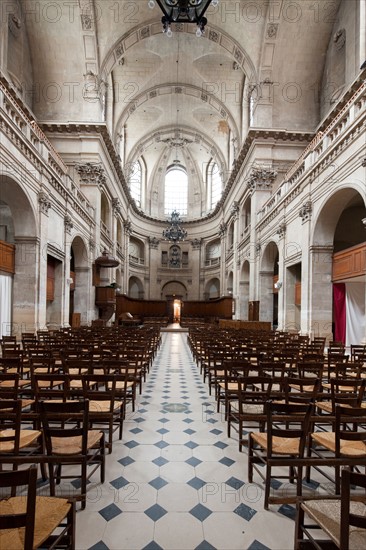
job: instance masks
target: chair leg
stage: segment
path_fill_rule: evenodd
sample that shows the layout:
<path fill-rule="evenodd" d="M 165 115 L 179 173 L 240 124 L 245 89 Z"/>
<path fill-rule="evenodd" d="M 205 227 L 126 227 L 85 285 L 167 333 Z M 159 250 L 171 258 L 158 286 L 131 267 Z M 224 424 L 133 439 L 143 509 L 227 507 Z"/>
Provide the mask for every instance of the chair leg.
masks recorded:
<path fill-rule="evenodd" d="M 86 505 L 86 501 L 87 483 L 87 465 L 86 460 L 83 460 L 82 464 L 81 465 L 81 493 L 82 497 L 81 504 L 81 509 L 85 509 Z"/>
<path fill-rule="evenodd" d="M 295 550 L 299 550 L 301 546 L 301 541 L 303 541 L 303 532 L 302 527 L 304 523 L 304 510 L 302 509 L 301 502 L 298 502 L 297 507 L 297 511 L 295 524 L 295 528 L 294 535 L 295 533 L 294 548 Z"/>
<path fill-rule="evenodd" d="M 302 494 L 302 474 L 303 470 L 302 466 L 298 466 L 297 471 L 297 497 L 300 497 Z"/>
<path fill-rule="evenodd" d="M 253 483 L 253 444 L 251 436 L 251 432 L 248 435 L 248 479 L 249 483 Z"/>
<path fill-rule="evenodd" d="M 50 496 L 55 496 L 55 479 L 54 470 L 55 466 L 51 463 L 49 463 L 49 468 L 48 466 L 49 474 L 49 480 L 50 492 Z"/>
<path fill-rule="evenodd" d="M 100 477 L 101 483 L 104 483 L 105 479 L 105 444 L 104 433 L 103 433 L 100 444 L 101 446 L 101 454 Z"/>
<path fill-rule="evenodd" d="M 266 469 L 266 473 L 265 488 L 264 505 L 264 509 L 268 510 L 269 506 L 269 500 L 271 485 L 271 467 L 268 463 L 268 461 L 267 460 Z"/>

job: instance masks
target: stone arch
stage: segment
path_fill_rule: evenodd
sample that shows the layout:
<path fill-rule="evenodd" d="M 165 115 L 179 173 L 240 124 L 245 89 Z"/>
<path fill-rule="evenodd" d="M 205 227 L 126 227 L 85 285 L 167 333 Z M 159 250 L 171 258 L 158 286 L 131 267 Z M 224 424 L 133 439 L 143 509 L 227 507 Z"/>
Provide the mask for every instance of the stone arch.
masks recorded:
<path fill-rule="evenodd" d="M 273 279 L 276 269 L 276 263 L 279 252 L 277 244 L 273 241 L 269 241 L 266 245 L 263 251 L 260 265 L 259 278 L 259 289 L 260 311 L 260 321 L 269 321 L 273 323 L 275 319 L 275 307 L 276 305 L 274 296 Z"/>
<path fill-rule="evenodd" d="M 139 299 L 143 299 L 144 297 L 144 290 L 142 281 L 137 277 L 135 276 L 131 276 L 129 280 L 128 291 L 128 295 L 130 298 Z"/>
<path fill-rule="evenodd" d="M 183 300 L 187 300 L 188 292 L 186 286 L 182 283 L 176 280 L 172 280 L 164 284 L 161 291 L 161 297 L 164 301 L 168 297 L 174 296 L 178 296 Z"/>
<path fill-rule="evenodd" d="M 0 175 L 0 185 L 1 191 L 0 210 L 6 211 L 7 225 L 9 229 L 9 238 L 4 238 L 14 246 L 14 274 L 2 275 L 2 284 L 6 287 L 7 303 L 6 312 L 3 311 L 0 322 L 6 333 L 11 333 L 20 338 L 22 332 L 35 330 L 38 322 L 39 309 L 37 305 L 39 301 L 38 288 L 40 245 L 39 240 L 36 208 L 31 199 L 16 178 L 5 175 Z M 47 211 L 51 203 L 45 195 L 45 207 Z"/>
<path fill-rule="evenodd" d="M 117 140 L 117 136 L 120 127 L 127 123 L 130 116 L 135 112 L 136 108 L 141 106 L 146 102 L 153 100 L 160 95 L 166 96 L 167 92 L 173 93 L 177 93 L 176 90 L 179 89 L 179 94 L 189 96 L 190 98 L 194 97 L 203 102 L 205 105 L 209 104 L 211 108 L 217 111 L 222 116 L 225 112 L 229 123 L 230 128 L 232 129 L 234 138 L 239 139 L 239 130 L 235 120 L 230 113 L 226 112 L 224 103 L 209 92 L 202 93 L 202 88 L 189 84 L 163 84 L 159 86 L 155 86 L 144 91 L 137 95 L 124 111 L 121 114 L 115 125 L 114 139 L 115 143 Z"/>
<path fill-rule="evenodd" d="M 70 247 L 70 282 L 72 278 L 70 285 L 69 308 L 69 321 L 72 325 L 72 317 L 73 313 L 80 313 L 80 322 L 82 325 L 87 323 L 88 309 L 88 299 L 89 289 L 91 285 L 91 275 L 89 263 L 89 258 L 87 245 L 81 236 L 75 236 Z"/>
<path fill-rule="evenodd" d="M 207 282 L 205 286 L 204 297 L 205 300 L 215 299 L 220 297 L 220 280 L 216 277 L 211 279 Z"/>
<path fill-rule="evenodd" d="M 350 184 L 339 189 L 325 199 L 319 207 L 315 221 L 311 241 L 309 263 L 310 284 L 312 289 L 310 311 L 309 327 L 312 334 L 322 336 L 333 339 L 334 335 L 333 302 L 333 288 L 332 281 L 333 253 L 338 249 L 343 249 L 362 241 L 362 220 L 366 215 L 364 194 L 358 189 L 358 185 L 354 186 Z M 359 219 L 355 216 L 348 216 L 348 222 L 353 226 L 347 227 L 347 233 L 353 235 L 354 241 L 349 241 L 340 245 L 339 241 L 341 233 L 340 228 L 344 220 L 344 213 L 351 208 L 357 208 L 359 213 Z M 358 223 L 359 227 L 355 228 Z"/>
<path fill-rule="evenodd" d="M 108 76 L 127 51 L 137 43 L 150 37 L 156 35 L 162 35 L 161 23 L 154 19 L 130 30 L 115 42 L 109 50 L 101 64 L 101 80 L 107 81 Z M 232 56 L 233 60 L 243 71 L 248 76 L 251 81 L 257 81 L 257 72 L 254 64 L 246 52 L 234 38 L 211 24 L 207 24 L 202 40 L 209 40 L 221 46 L 228 54 Z M 179 32 L 191 34 L 195 34 L 195 30 L 191 24 L 183 23 L 177 27 Z"/>
<path fill-rule="evenodd" d="M 248 319 L 249 296 L 250 278 L 250 262 L 247 260 L 245 260 L 241 268 L 239 284 L 239 319 L 246 320 Z"/>

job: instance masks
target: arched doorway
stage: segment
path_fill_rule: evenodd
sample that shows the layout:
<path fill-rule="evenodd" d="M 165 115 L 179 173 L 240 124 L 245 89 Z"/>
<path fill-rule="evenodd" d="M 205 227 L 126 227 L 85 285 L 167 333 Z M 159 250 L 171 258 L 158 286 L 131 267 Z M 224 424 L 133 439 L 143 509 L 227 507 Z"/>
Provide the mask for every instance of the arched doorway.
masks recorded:
<path fill-rule="evenodd" d="M 87 248 L 82 238 L 77 236 L 72 242 L 70 252 L 70 263 L 69 294 L 70 298 L 69 305 L 69 322 L 71 326 L 76 326 L 79 324 L 87 324 L 88 318 L 88 290 L 91 286 L 90 275 L 90 269 L 88 265 L 88 255 Z"/>
<path fill-rule="evenodd" d="M 1 302 L 0 335 L 12 333 L 20 338 L 21 332 L 34 331 L 36 327 L 44 326 L 45 322 L 46 291 L 43 296 L 39 296 L 39 288 L 37 283 L 40 248 L 36 226 L 36 216 L 30 199 L 22 189 L 15 179 L 0 175 L 1 200 L 0 204 L 1 234 L 0 239 L 7 247 L 12 249 L 12 266 L 10 270 L 0 272 L 1 280 Z"/>
<path fill-rule="evenodd" d="M 247 320 L 249 315 L 249 293 L 250 271 L 250 265 L 248 261 L 245 261 L 242 266 L 240 279 L 239 286 L 239 319 L 243 320 Z"/>
<path fill-rule="evenodd" d="M 356 247 L 364 248 L 366 242 L 363 221 L 366 216 L 366 210 L 364 200 L 359 192 L 355 189 L 349 187 L 340 190 L 330 197 L 322 207 L 316 221 L 310 258 L 312 291 L 311 298 L 311 330 L 313 334 L 344 341 L 346 345 L 362 343 L 366 335 L 365 317 L 366 286 L 365 275 L 357 276 L 354 267 L 346 270 L 336 272 L 335 265 L 338 257 L 343 263 L 343 267 L 351 259 Z M 339 303 L 344 304 L 339 308 Z"/>
<path fill-rule="evenodd" d="M 269 321 L 273 324 L 277 324 L 278 320 L 278 294 L 274 286 L 275 279 L 278 275 L 278 261 L 279 253 L 277 245 L 275 242 L 271 241 L 265 248 L 263 253 L 259 275 L 260 307 L 260 315 L 259 317 L 261 321 Z"/>
<path fill-rule="evenodd" d="M 167 301 L 167 314 L 169 319 L 169 323 L 180 323 L 181 318 L 182 314 L 182 310 L 184 307 L 184 301 L 187 297 L 187 290 L 184 284 L 177 281 L 170 281 L 163 286 L 162 291 L 162 299 Z"/>

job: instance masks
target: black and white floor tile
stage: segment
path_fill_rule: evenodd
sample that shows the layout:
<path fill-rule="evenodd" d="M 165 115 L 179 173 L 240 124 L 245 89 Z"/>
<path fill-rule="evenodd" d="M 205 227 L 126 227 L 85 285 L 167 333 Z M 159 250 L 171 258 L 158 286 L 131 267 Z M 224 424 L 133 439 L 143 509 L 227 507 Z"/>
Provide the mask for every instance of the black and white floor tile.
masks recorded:
<path fill-rule="evenodd" d="M 107 455 L 106 482 L 100 486 L 96 473 L 96 482 L 89 485 L 86 510 L 77 512 L 77 550 L 234 550 L 238 549 L 259 550 L 293 548 L 294 506 L 272 506 L 270 511 L 263 510 L 263 492 L 261 483 L 247 483 L 247 452 L 239 453 L 237 438 L 226 438 L 226 426 L 223 415 L 216 413 L 216 405 L 193 360 L 187 342 L 187 333 L 163 332 L 163 341 L 138 400 L 136 411 L 128 414 L 124 425 L 122 441 L 114 440 L 112 454 Z"/>

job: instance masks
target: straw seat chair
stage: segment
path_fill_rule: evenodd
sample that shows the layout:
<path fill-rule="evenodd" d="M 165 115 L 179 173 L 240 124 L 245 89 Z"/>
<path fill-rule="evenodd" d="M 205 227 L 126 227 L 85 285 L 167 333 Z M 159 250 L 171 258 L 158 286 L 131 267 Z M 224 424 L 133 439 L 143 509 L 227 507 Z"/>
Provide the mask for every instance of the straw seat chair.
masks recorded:
<path fill-rule="evenodd" d="M 56 495 L 56 485 L 62 480 L 80 478 L 81 492 L 80 498 L 82 510 L 86 505 L 86 492 L 88 479 L 100 466 L 100 482 L 103 483 L 105 479 L 105 449 L 104 432 L 97 430 L 89 429 L 89 401 L 74 401 L 63 402 L 41 401 L 39 404 L 45 444 L 47 455 L 56 459 L 48 462 L 50 490 L 51 497 Z M 66 473 L 62 475 L 62 468 L 64 464 L 75 464 L 80 466 L 80 475 Z M 74 458 L 73 462 L 63 460 L 65 457 Z M 93 466 L 88 473 L 88 466 Z"/>
<path fill-rule="evenodd" d="M 340 466 L 331 458 L 336 458 L 347 457 L 366 467 L 366 432 L 364 428 L 366 421 L 366 409 L 361 407 L 353 407 L 346 404 L 335 404 L 335 427 L 334 431 L 324 431 L 314 432 L 310 434 L 309 440 L 308 457 L 315 455 L 324 458 L 324 465 L 334 467 L 334 478 L 321 468 L 317 466 L 312 466 L 318 471 L 335 484 L 335 494 L 339 494 L 340 488 Z M 308 465 L 306 477 L 310 480 L 310 468 Z"/>
<path fill-rule="evenodd" d="M 366 475 L 352 472 L 347 467 L 342 469 L 341 482 L 341 494 L 339 498 L 323 499 L 299 500 L 297 507 L 295 533 L 295 550 L 299 550 L 305 548 L 351 550 L 364 550 L 366 546 L 366 506 L 365 491 L 362 498 L 356 500 L 355 496 L 351 495 L 351 487 L 361 487 L 366 490 Z M 310 520 L 305 520 L 306 515 Z"/>
<path fill-rule="evenodd" d="M 250 426 L 253 427 L 253 423 L 259 426 L 259 430 L 263 431 L 266 419 L 265 404 L 271 395 L 273 379 L 269 377 L 252 375 L 238 378 L 238 399 L 237 403 L 232 401 L 227 417 L 227 436 L 230 437 L 232 425 L 237 428 L 239 439 L 239 451 L 242 451 L 242 448 L 245 443 L 244 438 L 244 427 Z"/>
<path fill-rule="evenodd" d="M 9 463 L 12 464 L 12 456 L 36 454 L 41 454 L 43 448 L 41 431 L 37 430 L 21 429 L 22 402 L 20 399 L 14 400 L 2 399 L 0 402 L 0 455 L 3 457 L 9 457 Z M 18 468 L 14 463 L 13 469 Z"/>
<path fill-rule="evenodd" d="M 279 457 L 290 457 L 303 458 L 306 446 L 312 408 L 312 404 L 293 404 L 271 401 L 267 401 L 266 405 L 267 423 L 266 432 L 249 432 L 248 437 L 248 482 L 253 483 L 253 470 L 257 472 L 265 484 L 264 508 L 268 509 L 269 504 L 278 500 L 270 496 L 271 482 L 273 478 L 272 468 L 280 464 Z M 297 480 L 297 496 L 301 496 L 302 488 L 302 466 L 295 468 L 291 466 L 288 475 L 275 475 L 276 479 L 286 478 L 292 483 Z M 258 466 L 265 465 L 265 472 Z"/>
<path fill-rule="evenodd" d="M 82 376 L 83 394 L 85 400 L 89 400 L 89 421 L 91 425 L 95 424 L 99 426 L 108 433 L 108 437 L 106 441 L 106 445 L 111 453 L 113 444 L 113 434 L 117 429 L 119 433 L 118 438 L 122 440 L 122 431 L 124 415 L 124 402 L 117 394 L 117 383 L 122 380 L 124 384 L 126 379 L 115 374 L 109 375 L 101 375 L 103 374 L 89 375 L 87 374 Z"/>
<path fill-rule="evenodd" d="M 62 498 L 53 498 L 42 496 L 36 496 L 37 470 L 34 466 L 29 469 L 15 472 L 0 472 L 0 480 L 1 496 L 4 497 L 6 488 L 11 488 L 11 493 L 16 492 L 16 487 L 27 485 L 27 496 L 15 496 L 0 499 L 0 548 L 8 550 L 25 550 L 62 548 L 66 550 L 75 550 L 75 509 L 74 504 Z"/>

